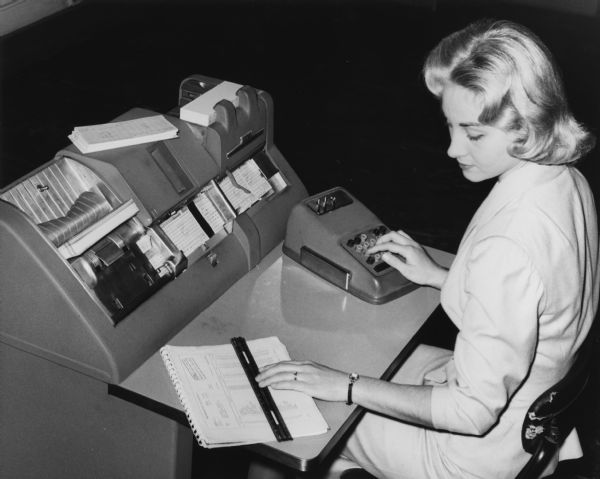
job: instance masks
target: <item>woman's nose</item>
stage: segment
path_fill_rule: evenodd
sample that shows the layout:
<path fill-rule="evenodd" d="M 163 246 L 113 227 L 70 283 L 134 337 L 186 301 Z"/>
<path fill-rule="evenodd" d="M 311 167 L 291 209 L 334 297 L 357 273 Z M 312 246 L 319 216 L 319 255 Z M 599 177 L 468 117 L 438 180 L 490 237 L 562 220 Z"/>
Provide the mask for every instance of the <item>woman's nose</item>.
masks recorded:
<path fill-rule="evenodd" d="M 465 147 L 464 140 L 459 137 L 461 136 L 456 133 L 451 133 L 450 138 L 450 144 L 447 151 L 448 156 L 455 159 L 465 154 Z"/>

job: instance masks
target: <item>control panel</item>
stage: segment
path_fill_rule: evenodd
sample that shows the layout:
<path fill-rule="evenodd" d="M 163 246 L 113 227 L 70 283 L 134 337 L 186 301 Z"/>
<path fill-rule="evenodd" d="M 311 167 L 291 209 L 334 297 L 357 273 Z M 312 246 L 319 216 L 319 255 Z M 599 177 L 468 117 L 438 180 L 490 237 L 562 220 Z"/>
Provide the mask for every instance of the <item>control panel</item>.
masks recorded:
<path fill-rule="evenodd" d="M 390 230 L 384 225 L 376 225 L 376 226 L 354 233 L 350 233 L 344 236 L 340 239 L 340 245 L 347 251 L 362 265 L 372 274 L 378 276 L 388 273 L 392 270 L 391 266 L 381 259 L 381 253 L 367 254 L 368 249 L 374 246 L 379 238 Z"/>

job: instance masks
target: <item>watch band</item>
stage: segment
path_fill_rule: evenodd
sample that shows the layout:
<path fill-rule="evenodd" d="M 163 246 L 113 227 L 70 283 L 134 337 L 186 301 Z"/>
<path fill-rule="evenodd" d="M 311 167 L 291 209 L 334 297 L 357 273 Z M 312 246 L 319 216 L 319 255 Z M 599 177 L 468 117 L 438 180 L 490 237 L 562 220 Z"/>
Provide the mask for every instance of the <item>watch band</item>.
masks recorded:
<path fill-rule="evenodd" d="M 355 372 L 351 372 L 348 377 L 349 381 L 348 386 L 347 400 L 346 404 L 348 405 L 352 405 L 353 404 L 352 397 L 352 391 L 354 383 L 356 383 L 360 378 L 359 374 Z"/>

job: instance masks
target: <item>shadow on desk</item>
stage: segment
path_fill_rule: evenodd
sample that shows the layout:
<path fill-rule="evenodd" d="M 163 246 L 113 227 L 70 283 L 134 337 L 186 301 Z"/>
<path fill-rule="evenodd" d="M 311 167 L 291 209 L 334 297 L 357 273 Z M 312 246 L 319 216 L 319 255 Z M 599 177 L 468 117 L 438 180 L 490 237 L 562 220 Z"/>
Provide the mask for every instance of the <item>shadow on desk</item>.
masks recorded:
<path fill-rule="evenodd" d="M 247 477 L 248 469 L 251 458 L 251 454 L 243 448 L 239 447 L 216 449 L 205 449 L 195 445 L 193 453 L 192 479 L 244 479 Z"/>

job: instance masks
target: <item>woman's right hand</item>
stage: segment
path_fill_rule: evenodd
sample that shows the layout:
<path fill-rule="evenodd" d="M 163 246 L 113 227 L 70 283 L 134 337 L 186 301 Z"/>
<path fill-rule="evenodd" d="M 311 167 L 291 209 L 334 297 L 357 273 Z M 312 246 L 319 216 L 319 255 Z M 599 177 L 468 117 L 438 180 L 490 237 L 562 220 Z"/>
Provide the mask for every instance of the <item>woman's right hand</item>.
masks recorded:
<path fill-rule="evenodd" d="M 445 281 L 448 271 L 433 260 L 421 245 L 404 232 L 400 230 L 390 232 L 380 237 L 377 241 L 376 245 L 367 250 L 367 254 L 382 253 L 382 260 L 399 271 L 404 276 L 412 282 L 422 285 L 428 285 L 440 289 Z"/>

